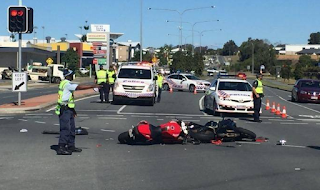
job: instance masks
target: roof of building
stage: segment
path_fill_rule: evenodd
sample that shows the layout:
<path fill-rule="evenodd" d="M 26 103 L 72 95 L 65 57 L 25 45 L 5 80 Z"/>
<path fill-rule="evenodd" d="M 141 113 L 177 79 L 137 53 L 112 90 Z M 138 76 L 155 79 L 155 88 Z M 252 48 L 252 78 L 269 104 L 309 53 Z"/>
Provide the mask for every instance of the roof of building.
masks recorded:
<path fill-rule="evenodd" d="M 37 48 L 31 47 L 22 47 L 22 53 L 26 52 L 28 53 L 32 53 L 45 54 L 50 56 L 54 56 L 56 54 L 53 52 Z M 0 52 L 6 52 L 4 53 L 14 52 L 18 52 L 18 47 L 0 47 Z"/>
<path fill-rule="evenodd" d="M 302 51 L 298 51 L 297 54 L 320 54 L 320 49 L 303 49 Z"/>
<path fill-rule="evenodd" d="M 131 47 L 136 47 L 141 44 L 139 43 L 141 42 L 117 42 L 118 45 L 129 46 L 131 45 Z"/>

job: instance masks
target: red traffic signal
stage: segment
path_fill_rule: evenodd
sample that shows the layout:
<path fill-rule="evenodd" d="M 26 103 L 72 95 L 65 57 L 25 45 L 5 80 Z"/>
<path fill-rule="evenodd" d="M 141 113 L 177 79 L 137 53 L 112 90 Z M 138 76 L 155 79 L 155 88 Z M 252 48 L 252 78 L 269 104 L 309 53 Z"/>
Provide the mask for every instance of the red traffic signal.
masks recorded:
<path fill-rule="evenodd" d="M 12 33 L 14 32 L 19 33 L 27 33 L 28 31 L 28 8 L 24 6 L 10 6 L 12 7 L 8 7 L 8 31 Z"/>
<path fill-rule="evenodd" d="M 12 10 L 10 13 L 10 15 L 14 17 L 17 16 L 18 12 L 17 10 Z"/>

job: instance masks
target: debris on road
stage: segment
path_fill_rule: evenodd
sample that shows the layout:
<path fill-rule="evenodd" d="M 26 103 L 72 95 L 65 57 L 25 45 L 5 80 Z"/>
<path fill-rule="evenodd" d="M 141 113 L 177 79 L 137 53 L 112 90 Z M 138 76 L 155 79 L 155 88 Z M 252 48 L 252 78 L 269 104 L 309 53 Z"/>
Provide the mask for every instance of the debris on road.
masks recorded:
<path fill-rule="evenodd" d="M 20 133 L 25 133 L 29 131 L 26 129 L 22 129 L 21 128 Z"/>
<path fill-rule="evenodd" d="M 286 140 L 279 140 L 277 144 L 278 145 L 283 145 L 281 146 L 286 145 Z"/>

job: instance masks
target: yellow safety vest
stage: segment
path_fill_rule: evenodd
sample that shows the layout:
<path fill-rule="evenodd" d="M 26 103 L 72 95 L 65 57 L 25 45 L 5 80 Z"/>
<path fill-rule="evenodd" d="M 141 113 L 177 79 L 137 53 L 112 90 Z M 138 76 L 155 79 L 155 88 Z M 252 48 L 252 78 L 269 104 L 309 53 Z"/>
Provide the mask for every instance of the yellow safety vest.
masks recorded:
<path fill-rule="evenodd" d="M 257 79 L 258 84 L 259 85 L 255 88 L 257 93 L 259 94 L 263 94 L 263 86 L 262 81 L 258 80 Z"/>
<path fill-rule="evenodd" d="M 162 88 L 163 84 L 163 81 L 164 77 L 160 75 L 157 75 L 157 84 L 159 88 Z"/>
<path fill-rule="evenodd" d="M 100 84 L 104 82 L 105 84 L 107 81 L 107 77 L 106 79 L 107 71 L 103 70 L 99 70 L 97 73 L 97 84 Z"/>
<path fill-rule="evenodd" d="M 65 80 L 64 80 L 60 82 L 58 94 L 58 98 L 57 105 L 55 111 L 56 114 L 59 115 L 60 115 L 60 109 L 63 102 L 62 101 L 63 92 L 66 84 L 67 84 L 71 81 Z M 75 108 L 74 97 L 73 93 L 72 92 L 68 100 L 67 105 L 70 108 Z"/>
<path fill-rule="evenodd" d="M 108 74 L 108 78 L 109 84 L 114 84 L 115 80 L 115 78 L 113 78 L 113 76 L 115 73 L 115 71 L 108 71 L 107 74 Z"/>

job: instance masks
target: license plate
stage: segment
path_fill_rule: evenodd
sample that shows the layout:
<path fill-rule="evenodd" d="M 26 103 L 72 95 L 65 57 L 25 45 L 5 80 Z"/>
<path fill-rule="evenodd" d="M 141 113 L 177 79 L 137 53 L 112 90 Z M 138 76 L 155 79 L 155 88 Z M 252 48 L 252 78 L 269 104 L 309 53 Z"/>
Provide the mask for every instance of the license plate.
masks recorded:
<path fill-rule="evenodd" d="M 133 98 L 137 98 L 139 96 L 136 94 L 128 94 L 128 97 Z"/>
<path fill-rule="evenodd" d="M 237 109 L 245 109 L 247 107 L 243 106 L 237 106 Z"/>
<path fill-rule="evenodd" d="M 311 96 L 312 101 L 313 100 L 317 100 L 319 98 L 316 96 Z"/>

